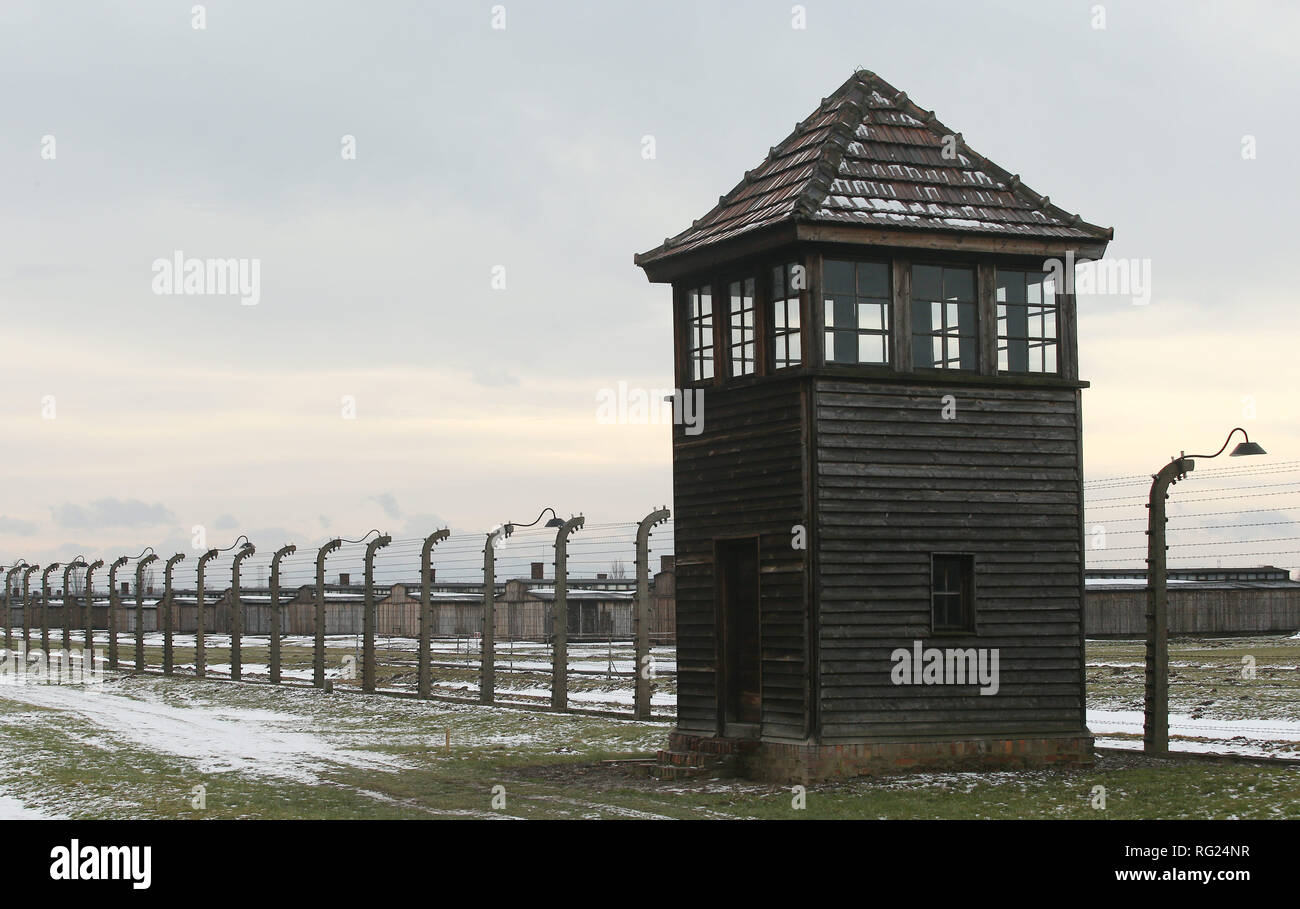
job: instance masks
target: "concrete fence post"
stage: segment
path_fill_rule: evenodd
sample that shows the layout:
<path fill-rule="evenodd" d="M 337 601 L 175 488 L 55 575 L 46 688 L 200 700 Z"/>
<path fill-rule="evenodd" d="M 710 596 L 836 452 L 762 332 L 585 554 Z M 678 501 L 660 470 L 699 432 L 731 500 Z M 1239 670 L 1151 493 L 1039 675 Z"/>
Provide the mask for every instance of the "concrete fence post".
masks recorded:
<path fill-rule="evenodd" d="M 449 537 L 450 529 L 443 529 L 435 532 L 424 541 L 421 556 L 421 602 L 419 627 L 417 695 L 421 698 L 428 698 L 431 693 L 431 642 L 433 618 L 431 593 L 432 581 L 432 550 L 438 543 Z"/>
<path fill-rule="evenodd" d="M 207 564 L 218 556 L 220 550 L 210 549 L 199 558 L 196 575 L 196 609 L 195 652 L 195 672 L 197 678 L 206 678 L 205 601 L 205 574 Z"/>
<path fill-rule="evenodd" d="M 377 537 L 368 544 L 366 549 L 364 575 L 365 581 L 363 623 L 363 648 L 362 687 L 365 692 L 374 692 L 376 688 L 376 668 L 375 649 L 376 611 L 373 587 L 373 574 L 374 560 L 377 550 L 386 546 L 391 542 L 391 535 L 382 535 Z"/>
<path fill-rule="evenodd" d="M 479 702 L 485 704 L 494 704 L 495 670 L 495 652 L 494 643 L 495 621 L 495 551 L 498 538 L 504 539 L 510 537 L 511 525 L 504 525 L 487 533 L 484 552 L 482 616 L 481 621 Z"/>
<path fill-rule="evenodd" d="M 158 559 L 156 554 L 150 552 L 141 558 L 136 567 L 136 609 L 135 648 L 135 672 L 143 672 L 145 668 L 144 637 L 144 598 L 145 594 L 144 571 L 149 564 Z"/>
<path fill-rule="evenodd" d="M 164 569 L 164 594 L 159 606 L 163 637 L 163 647 L 162 670 L 165 675 L 173 674 L 174 658 L 174 590 L 173 575 L 175 565 L 186 558 L 184 553 L 176 553 L 166 561 Z"/>
<path fill-rule="evenodd" d="M 30 578 L 32 573 L 40 569 L 38 565 L 31 565 L 24 569 L 22 577 L 22 602 L 23 624 L 23 643 L 25 651 L 30 648 L 31 614 Z"/>
<path fill-rule="evenodd" d="M 1168 653 L 1166 507 L 1169 488 L 1195 468 L 1192 458 L 1181 457 L 1172 461 L 1154 475 L 1148 498 L 1148 535 L 1144 708 L 1144 753 L 1161 755 L 1168 754 L 1169 723 L 1168 716 Z"/>
<path fill-rule="evenodd" d="M 639 719 L 649 719 L 651 715 L 651 687 L 649 562 L 649 537 L 653 527 L 668 520 L 671 514 L 665 506 L 648 515 L 638 524 L 636 544 L 636 572 L 637 586 L 635 614 L 634 655 L 635 688 L 634 693 L 634 716 Z"/>
<path fill-rule="evenodd" d="M 568 662 L 567 637 L 567 549 L 568 539 L 571 534 L 584 526 L 585 518 L 580 515 L 569 519 L 557 530 L 555 545 L 556 558 L 555 565 L 555 589 L 553 607 L 552 664 L 552 682 L 551 703 L 554 709 L 567 710 L 567 684 Z"/>
<path fill-rule="evenodd" d="M 71 651 L 71 632 L 74 620 L 72 612 L 75 607 L 70 581 L 70 574 L 74 569 L 88 567 L 83 556 L 78 556 L 64 568 L 63 581 L 63 604 L 64 618 L 62 630 L 62 642 L 64 651 Z"/>
<path fill-rule="evenodd" d="M 43 654 L 49 655 L 49 601 L 50 597 L 49 578 L 50 572 L 58 569 L 61 565 L 56 562 L 43 568 L 41 585 L 42 589 L 41 612 L 41 633 L 42 643 L 41 647 Z"/>
<path fill-rule="evenodd" d="M 117 633 L 118 611 L 120 599 L 116 577 L 117 571 L 129 561 L 129 557 L 121 556 L 109 565 L 109 598 L 107 615 L 108 637 L 108 667 L 115 670 L 118 666 L 118 650 Z"/>
<path fill-rule="evenodd" d="M 241 592 L 240 569 L 242 561 L 255 553 L 255 546 L 247 540 L 234 557 L 232 564 L 231 610 L 231 648 L 230 653 L 231 665 L 230 676 L 232 681 L 240 681 L 242 677 L 242 635 L 243 617 Z"/>
<path fill-rule="evenodd" d="M 5 612 L 5 645 L 7 649 L 12 647 L 12 604 L 13 582 L 14 575 L 26 565 L 25 560 L 20 559 L 19 563 L 8 569 L 5 576 L 4 606 Z"/>
<path fill-rule="evenodd" d="M 272 559 L 270 577 L 270 633 L 269 650 L 270 680 L 272 684 L 281 684 L 281 614 L 279 596 L 279 576 L 281 560 L 286 556 L 296 552 L 296 546 L 290 544 L 282 547 L 275 552 Z"/>
<path fill-rule="evenodd" d="M 325 634 L 326 630 L 325 559 L 329 553 L 342 547 L 342 539 L 336 538 L 323 545 L 318 552 L 316 564 L 316 597 L 314 621 L 313 682 L 317 688 L 323 688 L 325 684 Z"/>
<path fill-rule="evenodd" d="M 85 580 L 85 599 L 84 627 L 86 658 L 88 662 L 93 661 L 94 643 L 94 621 L 93 572 L 104 565 L 103 560 L 95 560 L 87 565 Z"/>

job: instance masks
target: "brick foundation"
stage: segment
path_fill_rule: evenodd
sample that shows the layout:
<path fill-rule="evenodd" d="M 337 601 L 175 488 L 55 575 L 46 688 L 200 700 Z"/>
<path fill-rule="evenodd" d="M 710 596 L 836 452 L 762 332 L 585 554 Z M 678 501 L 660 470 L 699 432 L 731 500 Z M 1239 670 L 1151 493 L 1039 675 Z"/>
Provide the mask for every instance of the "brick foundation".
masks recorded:
<path fill-rule="evenodd" d="M 1089 766 L 1093 760 L 1093 738 L 1086 730 L 1081 733 L 1002 738 L 988 737 L 830 744 L 801 744 L 729 739 L 678 732 L 670 733 L 669 750 L 661 753 L 661 763 L 684 764 L 699 766 L 710 763 L 747 777 L 778 782 L 805 782 L 865 775 L 881 775 L 919 769 L 998 769 L 1055 766 Z"/>

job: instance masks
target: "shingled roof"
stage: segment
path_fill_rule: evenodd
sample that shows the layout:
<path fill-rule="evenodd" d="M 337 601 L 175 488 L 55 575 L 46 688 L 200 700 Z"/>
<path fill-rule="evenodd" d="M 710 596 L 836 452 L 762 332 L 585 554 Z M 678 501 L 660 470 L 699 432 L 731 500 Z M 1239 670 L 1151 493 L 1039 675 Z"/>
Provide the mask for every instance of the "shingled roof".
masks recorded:
<path fill-rule="evenodd" d="M 1011 174 L 966 146 L 961 136 L 872 72 L 858 71 L 833 93 L 755 168 L 711 210 L 688 229 L 635 259 L 638 266 L 722 242 L 787 221 L 1022 237 L 1051 240 L 1106 241 L 1114 230 L 1093 225 L 1053 204 Z"/>

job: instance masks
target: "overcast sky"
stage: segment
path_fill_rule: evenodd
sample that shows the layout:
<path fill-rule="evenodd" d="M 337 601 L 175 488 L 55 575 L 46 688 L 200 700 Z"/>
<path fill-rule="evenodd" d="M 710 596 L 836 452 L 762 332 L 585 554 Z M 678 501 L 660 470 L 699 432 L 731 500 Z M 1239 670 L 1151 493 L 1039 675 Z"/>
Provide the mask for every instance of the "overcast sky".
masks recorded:
<path fill-rule="evenodd" d="M 1152 300 L 1146 307 L 1107 297 L 1080 300 L 1087 477 L 1148 474 L 1179 450 L 1216 449 L 1229 427 L 1244 424 L 1280 462 L 1299 456 L 1296 241 L 1300 9 L 1290 3 L 1105 2 L 1102 29 L 1094 2 L 806 2 L 806 28 L 793 28 L 791 2 L 504 2 L 505 29 L 487 2 L 207 2 L 201 30 L 188 2 L 4 3 L 0 6 L 0 297 L 4 318 L 0 562 L 189 548 L 191 526 L 204 524 L 215 546 L 244 531 L 265 548 L 380 527 L 399 537 L 423 536 L 442 523 L 477 532 L 504 520 L 530 521 L 544 504 L 604 522 L 635 520 L 672 497 L 667 428 L 599 424 L 596 393 L 621 381 L 652 389 L 672 385 L 669 289 L 648 283 L 631 258 L 702 215 L 856 67 L 871 68 L 963 135 L 968 144 L 1087 220 L 1117 229 L 1108 255 L 1151 262 Z M 154 294 L 152 263 L 179 250 L 187 256 L 260 259 L 260 300 Z M 344 135 L 355 137 L 355 159 L 341 155 Z M 355 420 L 342 417 L 343 396 L 355 399 Z M 1257 157 L 1242 157 L 1244 137 L 1253 135 Z M 642 157 L 645 135 L 654 136 L 655 158 Z"/>

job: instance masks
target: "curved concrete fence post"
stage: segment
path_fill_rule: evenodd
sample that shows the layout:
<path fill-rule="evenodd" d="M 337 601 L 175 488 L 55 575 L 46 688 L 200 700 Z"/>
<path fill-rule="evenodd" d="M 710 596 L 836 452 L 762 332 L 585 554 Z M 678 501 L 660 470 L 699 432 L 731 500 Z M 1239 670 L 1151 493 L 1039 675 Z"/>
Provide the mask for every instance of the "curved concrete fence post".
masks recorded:
<path fill-rule="evenodd" d="M 25 560 L 20 559 L 18 563 L 8 569 L 5 576 L 4 604 L 5 614 L 5 645 L 7 649 L 12 647 L 12 604 L 13 582 L 14 575 L 23 569 L 26 565 Z"/>
<path fill-rule="evenodd" d="M 290 544 L 282 547 L 274 553 L 271 564 L 269 594 L 270 592 L 269 617 L 270 624 L 269 661 L 270 680 L 272 684 L 281 684 L 281 615 L 279 595 L 279 576 L 281 560 L 288 555 L 296 552 L 296 546 Z"/>
<path fill-rule="evenodd" d="M 433 618 L 431 593 L 432 581 L 432 550 L 439 543 L 449 537 L 450 529 L 443 529 L 435 532 L 424 541 L 421 557 L 421 604 L 419 624 L 418 665 L 417 695 L 422 698 L 429 698 L 431 691 L 431 642 Z"/>
<path fill-rule="evenodd" d="M 62 644 L 65 651 L 71 651 L 71 633 L 74 621 L 73 614 L 75 599 L 72 594 L 70 579 L 71 572 L 75 569 L 88 567 L 83 556 L 78 556 L 70 563 L 65 566 L 63 577 L 63 613 L 64 619 L 62 625 Z"/>
<path fill-rule="evenodd" d="M 552 667 L 551 706 L 558 710 L 567 710 L 567 683 L 568 665 L 567 632 L 567 540 L 571 534 L 584 526 L 585 518 L 580 515 L 567 520 L 557 531 L 555 546 L 556 557 L 555 566 L 555 589 L 553 607 Z"/>
<path fill-rule="evenodd" d="M 376 687 L 375 631 L 376 621 L 373 581 L 373 564 L 377 550 L 386 546 L 391 542 L 391 535 L 381 535 L 370 542 L 366 548 L 364 574 L 365 582 L 363 624 L 363 670 L 362 675 L 363 691 L 374 692 Z"/>
<path fill-rule="evenodd" d="M 49 578 L 50 572 L 58 569 L 61 565 L 57 562 L 44 567 L 42 574 L 41 627 L 42 651 L 48 658 L 49 648 L 49 601 L 50 597 Z"/>
<path fill-rule="evenodd" d="M 326 630 L 325 567 L 325 560 L 328 554 L 342 547 L 342 539 L 336 538 L 323 545 L 318 552 L 316 564 L 316 599 L 314 621 L 313 680 L 314 687 L 323 688 L 325 684 L 325 634 Z"/>
<path fill-rule="evenodd" d="M 95 560 L 87 565 L 85 580 L 85 589 L 86 603 L 83 618 L 84 622 L 85 648 L 88 662 L 93 659 L 94 645 L 94 615 L 93 572 L 104 565 L 103 560 Z"/>
<path fill-rule="evenodd" d="M 144 600 L 145 592 L 144 573 L 147 566 L 158 559 L 157 555 L 152 552 L 143 555 L 136 567 L 136 600 L 135 623 L 135 672 L 143 672 L 146 666 L 144 647 Z"/>
<path fill-rule="evenodd" d="M 481 629 L 479 702 L 485 704 L 494 704 L 495 660 L 494 636 L 495 626 L 495 551 L 498 537 L 504 539 L 510 536 L 512 527 L 508 524 L 493 530 L 486 535 L 484 555 Z"/>
<path fill-rule="evenodd" d="M 108 649 L 108 667 L 115 670 L 118 666 L 118 647 L 117 636 L 118 610 L 120 603 L 116 577 L 117 571 L 129 561 L 129 557 L 121 556 L 109 565 L 109 598 L 107 615 Z"/>
<path fill-rule="evenodd" d="M 231 610 L 231 623 L 230 676 L 233 681 L 240 681 L 242 677 L 242 641 L 243 617 L 241 591 L 240 570 L 242 561 L 254 554 L 256 550 L 252 543 L 246 541 L 234 557 L 232 564 Z"/>
<path fill-rule="evenodd" d="M 163 647 L 162 670 L 165 675 L 173 674 L 174 658 L 174 592 L 173 575 L 175 565 L 187 557 L 182 553 L 176 553 L 166 561 L 164 569 L 164 594 L 159 606 L 163 636 Z"/>
<path fill-rule="evenodd" d="M 638 525 L 636 543 L 636 561 L 637 597 L 635 610 L 634 659 L 635 688 L 634 693 L 634 716 L 639 719 L 649 719 L 651 715 L 650 615 L 649 570 L 649 537 L 653 527 L 668 520 L 671 514 L 665 506 L 647 515 Z"/>
<path fill-rule="evenodd" d="M 31 565 L 24 569 L 22 577 L 22 602 L 23 624 L 23 639 L 24 651 L 30 648 L 31 616 L 30 585 L 31 574 L 40 569 L 38 565 Z"/>
<path fill-rule="evenodd" d="M 210 549 L 199 558 L 196 575 L 196 618 L 195 641 L 195 668 L 196 678 L 206 678 L 205 597 L 205 574 L 207 564 L 219 555 L 219 549 Z"/>
<path fill-rule="evenodd" d="M 28 650 L 31 645 L 31 578 L 32 572 L 40 571 L 39 563 L 22 569 L 22 650 Z"/>

